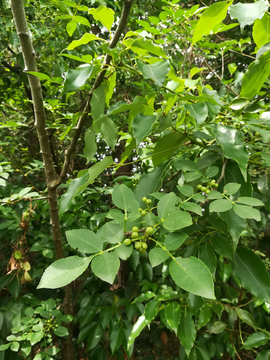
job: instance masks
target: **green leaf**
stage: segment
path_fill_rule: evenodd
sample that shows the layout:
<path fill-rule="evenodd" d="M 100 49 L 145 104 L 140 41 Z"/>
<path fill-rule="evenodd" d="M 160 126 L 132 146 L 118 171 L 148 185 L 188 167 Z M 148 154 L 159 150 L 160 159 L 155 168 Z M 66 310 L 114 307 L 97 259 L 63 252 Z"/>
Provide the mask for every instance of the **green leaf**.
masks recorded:
<path fill-rule="evenodd" d="M 187 203 L 182 203 L 180 206 L 182 209 L 193 212 L 198 215 L 201 216 L 202 216 L 202 209 L 200 205 L 190 202 L 185 202 Z"/>
<path fill-rule="evenodd" d="M 106 93 L 106 103 L 107 107 L 109 107 L 110 99 L 112 98 L 116 84 L 116 76 L 117 72 L 116 71 L 112 73 L 107 82 Z"/>
<path fill-rule="evenodd" d="M 77 195 L 81 192 L 79 191 L 80 187 L 86 183 L 87 183 L 88 177 L 88 173 L 85 173 L 84 175 L 78 178 L 71 181 L 68 188 L 67 192 L 62 196 L 60 203 L 59 211 L 60 215 L 60 219 L 64 212 L 65 212 L 69 209 L 72 203 L 72 201 L 75 197 Z"/>
<path fill-rule="evenodd" d="M 191 315 L 188 310 L 185 309 L 182 315 L 180 324 L 178 330 L 178 335 L 180 339 L 181 343 L 184 347 L 187 355 L 188 356 L 194 344 L 196 337 L 196 330 L 194 322 Z"/>
<path fill-rule="evenodd" d="M 226 329 L 227 325 L 226 323 L 220 321 L 216 321 L 213 325 L 210 332 L 214 334 L 218 334 L 223 332 Z"/>
<path fill-rule="evenodd" d="M 178 189 L 183 195 L 187 197 L 191 197 L 194 193 L 193 187 L 189 185 L 185 185 L 187 184 L 184 185 L 180 187 L 181 186 L 177 186 Z"/>
<path fill-rule="evenodd" d="M 136 96 L 134 100 L 131 104 L 121 101 L 120 101 L 113 105 L 109 107 L 108 112 L 107 110 L 106 116 L 110 115 L 114 115 L 119 113 L 131 110 L 137 110 L 142 113 L 142 111 L 139 111 L 143 109 L 143 108 L 148 106 L 148 103 L 146 98 L 138 96 Z"/>
<path fill-rule="evenodd" d="M 134 200 L 134 195 L 131 189 L 130 189 L 125 185 L 122 184 L 114 188 L 112 195 L 112 200 L 115 205 L 119 208 L 126 211 L 127 212 Z"/>
<path fill-rule="evenodd" d="M 169 216 L 172 210 L 175 210 L 176 196 L 173 192 L 172 192 L 163 196 L 159 202 L 157 207 L 158 215 L 159 215 L 161 219 L 166 217 Z"/>
<path fill-rule="evenodd" d="M 210 200 L 219 199 L 223 199 L 223 197 L 222 193 L 219 192 L 215 190 L 213 190 L 208 194 L 207 199 Z"/>
<path fill-rule="evenodd" d="M 110 345 L 112 353 L 113 356 L 116 351 L 121 345 L 123 341 L 125 338 L 125 333 L 123 329 L 121 327 L 120 329 L 114 330 L 111 332 L 110 337 Z"/>
<path fill-rule="evenodd" d="M 86 130 L 84 138 L 85 144 L 84 150 L 84 154 L 87 160 L 87 165 L 92 158 L 93 158 L 97 151 L 96 138 L 96 136 L 92 126 L 90 128 Z"/>
<path fill-rule="evenodd" d="M 171 192 L 171 193 L 164 195 L 159 202 L 157 208 L 158 214 L 160 217 L 164 228 L 170 231 L 173 231 L 178 230 L 191 225 L 192 223 L 192 219 L 190 215 L 186 212 L 181 211 L 176 209 L 175 206 L 176 198 L 175 194 Z"/>
<path fill-rule="evenodd" d="M 104 83 L 101 85 L 93 92 L 90 103 L 91 107 L 92 116 L 94 120 L 94 127 L 97 132 L 100 132 L 101 128 L 101 123 L 96 121 L 104 112 L 106 97 L 106 84 Z"/>
<path fill-rule="evenodd" d="M 264 203 L 260 200 L 255 198 L 247 197 L 239 197 L 237 200 L 237 204 L 239 201 L 239 203 L 251 206 L 264 206 Z"/>
<path fill-rule="evenodd" d="M 231 19 L 235 19 L 236 18 L 240 24 L 241 29 L 243 29 L 245 25 L 250 25 L 257 19 L 261 19 L 266 11 L 268 10 L 268 5 L 269 7 L 268 1 L 260 0 L 259 0 L 252 4 L 249 4 L 239 3 L 235 5 L 231 5 L 229 8 L 229 12 Z"/>
<path fill-rule="evenodd" d="M 113 121 L 108 117 L 104 118 L 103 117 L 100 123 L 99 121 L 100 128 L 100 132 L 102 136 L 102 137 L 108 146 L 112 148 L 113 150 L 115 149 L 115 145 L 117 141 L 118 135 L 118 131 L 117 127 Z"/>
<path fill-rule="evenodd" d="M 86 26 L 91 27 L 91 26 L 88 20 L 87 19 L 87 18 L 80 16 L 74 16 L 74 20 L 78 23 Z"/>
<path fill-rule="evenodd" d="M 76 29 L 77 27 L 77 23 L 74 19 L 70 19 L 72 20 L 68 22 L 66 26 L 66 30 L 69 36 L 71 37 Z"/>
<path fill-rule="evenodd" d="M 53 289 L 62 287 L 68 284 L 73 281 L 83 273 L 87 268 L 92 258 L 90 257 L 81 258 L 77 256 L 71 256 L 56 261 L 48 267 L 45 271 L 42 276 L 39 284 L 37 288 L 48 288 Z"/>
<path fill-rule="evenodd" d="M 123 239 L 124 235 L 124 231 L 122 227 L 118 224 L 117 223 L 109 222 L 110 223 L 106 223 L 102 228 L 103 232 L 103 236 L 106 242 L 113 244 L 120 243 Z"/>
<path fill-rule="evenodd" d="M 236 249 L 240 235 L 245 228 L 246 228 L 246 224 L 244 220 L 240 218 L 232 209 L 228 211 L 223 213 L 219 213 L 218 216 L 222 219 L 226 221 L 230 235 L 232 236 L 233 242 L 233 246 L 234 250 Z"/>
<path fill-rule="evenodd" d="M 96 235 L 96 234 L 89 230 L 85 229 L 78 229 L 74 230 L 66 231 L 66 234 L 67 240 L 70 246 L 75 249 L 83 253 L 96 253 L 103 249 L 103 245 L 101 241 L 100 241 Z"/>
<path fill-rule="evenodd" d="M 89 178 L 85 187 L 83 190 L 97 178 L 99 174 L 103 172 L 107 167 L 113 163 L 113 160 L 111 156 L 109 156 L 102 159 L 102 160 L 91 167 L 88 171 L 89 174 Z"/>
<path fill-rule="evenodd" d="M 148 115 L 138 114 L 134 119 L 132 123 L 132 127 L 134 132 L 134 137 L 136 140 L 137 148 L 139 145 L 146 136 L 150 135 L 152 127 L 152 126 L 156 120 L 156 116 L 152 115 Z"/>
<path fill-rule="evenodd" d="M 89 14 L 92 14 L 96 20 L 100 21 L 104 27 L 105 26 L 110 32 L 110 30 L 114 22 L 114 12 L 113 10 L 102 5 L 95 9 L 93 8 L 89 10 Z"/>
<path fill-rule="evenodd" d="M 198 172 L 191 172 L 187 173 L 184 175 L 185 177 L 186 182 L 190 182 L 200 178 L 202 175 L 201 173 L 197 171 Z"/>
<path fill-rule="evenodd" d="M 256 324 L 254 319 L 252 315 L 247 311 L 240 308 L 235 308 L 235 310 L 239 318 L 245 323 L 251 326 L 252 327 L 256 328 Z"/>
<path fill-rule="evenodd" d="M 263 345 L 270 340 L 269 336 L 262 332 L 257 332 L 252 334 L 251 334 L 244 343 L 242 347 L 242 348 L 247 349 L 251 349 L 255 347 L 255 348 Z"/>
<path fill-rule="evenodd" d="M 208 115 L 208 108 L 205 103 L 201 102 L 202 103 L 187 104 L 186 103 L 185 108 L 190 114 L 194 119 L 197 126 L 203 123 L 206 119 Z"/>
<path fill-rule="evenodd" d="M 234 212 L 240 217 L 244 219 L 256 219 L 254 220 L 259 221 L 261 220 L 261 216 L 259 211 L 258 210 L 248 206 L 244 205 L 239 205 L 235 204 L 233 207 Z"/>
<path fill-rule="evenodd" d="M 15 341 L 11 343 L 10 348 L 12 351 L 17 352 L 18 352 L 18 351 L 20 347 L 20 343 L 16 341 Z"/>
<path fill-rule="evenodd" d="M 179 304 L 176 302 L 170 302 L 165 308 L 165 313 L 167 321 L 170 326 L 177 336 L 177 334 L 179 325 L 181 317 L 181 310 Z"/>
<path fill-rule="evenodd" d="M 162 165 L 164 166 L 159 166 L 152 171 L 142 176 L 137 187 L 136 188 L 134 194 L 135 198 L 141 205 L 143 204 L 142 199 L 145 195 L 146 197 L 150 194 L 160 189 L 162 180 L 165 175 L 166 165 Z"/>
<path fill-rule="evenodd" d="M 270 350 L 267 349 L 262 351 L 256 356 L 256 360 L 269 360 Z"/>
<path fill-rule="evenodd" d="M 192 45 L 199 41 L 203 36 L 204 35 L 208 35 L 215 26 L 223 21 L 226 17 L 228 8 L 232 1 L 220 1 L 222 2 L 215 3 L 213 4 L 205 10 L 195 28 L 194 35 L 193 33 Z"/>
<path fill-rule="evenodd" d="M 200 260 L 194 257 L 186 258 L 177 257 L 171 262 L 169 266 L 169 270 L 170 274 L 177 285 L 181 288 L 196 295 L 211 299 L 215 299 L 214 290 L 214 286 L 212 277 L 209 270 L 205 264 Z"/>
<path fill-rule="evenodd" d="M 229 200 L 223 199 L 219 200 L 216 200 L 210 203 L 209 210 L 209 212 L 223 212 L 227 211 L 231 209 L 233 205 L 232 204 Z"/>
<path fill-rule="evenodd" d="M 64 84 L 63 93 L 64 94 L 75 91 L 82 87 L 87 81 L 90 76 L 92 75 L 93 69 L 93 65 L 85 64 L 74 70 L 70 69 L 68 70 Z"/>
<path fill-rule="evenodd" d="M 141 316 L 139 318 L 133 327 L 130 335 L 128 339 L 127 349 L 128 347 L 128 350 L 133 343 L 136 337 L 138 337 L 146 325 L 150 324 L 150 323 L 155 317 L 157 313 L 157 308 L 159 303 L 158 300 L 154 300 L 148 303 L 147 302 L 145 309 L 145 313 Z"/>
<path fill-rule="evenodd" d="M 149 253 L 149 259 L 152 267 L 153 267 L 157 266 L 165 261 L 169 256 L 167 252 L 161 248 L 159 247 L 154 247 L 156 248 L 151 249 Z"/>
<path fill-rule="evenodd" d="M 44 80 L 51 81 L 51 78 L 47 75 L 39 72 L 31 71 L 27 71 L 27 74 L 29 74 L 33 75 L 37 77 L 41 80 Z"/>
<path fill-rule="evenodd" d="M 114 251 L 120 259 L 125 260 L 127 260 L 130 256 L 131 255 L 133 250 L 133 246 L 126 246 L 126 245 L 122 243 L 119 247 L 117 247 Z"/>
<path fill-rule="evenodd" d="M 34 345 L 43 339 L 44 334 L 43 331 L 40 331 L 36 332 L 32 332 L 29 341 L 30 339 L 30 342 L 32 346 Z"/>
<path fill-rule="evenodd" d="M 231 109 L 236 111 L 239 110 L 243 109 L 243 108 L 249 104 L 250 100 L 246 98 L 237 98 L 235 99 L 231 102 L 230 107 Z"/>
<path fill-rule="evenodd" d="M 215 276 L 215 274 L 217 262 L 216 256 L 212 246 L 209 244 L 204 244 L 200 246 L 198 256 L 199 259 L 204 262 L 204 264 L 208 267 L 210 272 L 213 275 L 211 276 Z"/>
<path fill-rule="evenodd" d="M 177 210 L 172 210 L 166 217 L 161 219 L 162 221 L 162 226 L 166 229 L 170 231 L 175 231 L 189 226 L 192 225 L 192 219 L 189 213 L 183 211 Z"/>
<path fill-rule="evenodd" d="M 99 342 L 102 337 L 102 336 L 104 332 L 100 324 L 96 324 L 94 328 L 91 329 L 91 333 L 90 331 L 88 336 L 87 343 L 87 349 L 88 351 L 94 348 Z"/>
<path fill-rule="evenodd" d="M 269 42 L 270 38 L 270 17 L 266 12 L 263 17 L 260 19 L 256 19 L 256 20 L 253 26 L 252 32 L 252 36 L 258 48 L 259 48 Z"/>
<path fill-rule="evenodd" d="M 81 45 L 84 45 L 94 40 L 104 40 L 99 38 L 95 35 L 93 34 L 87 33 L 83 35 L 81 39 L 72 41 L 70 45 L 67 48 L 67 50 L 72 50 L 76 48 Z M 77 22 L 76 25 L 77 27 Z"/>
<path fill-rule="evenodd" d="M 232 195 L 234 194 L 240 189 L 241 185 L 242 184 L 234 183 L 228 183 L 224 186 L 223 191 L 224 194 L 225 192 L 225 195 Z"/>
<path fill-rule="evenodd" d="M 242 86 L 240 96 L 249 98 L 253 98 L 262 88 L 265 81 L 270 75 L 270 51 L 269 50 L 249 65 L 244 75 L 242 82 Z"/>
<path fill-rule="evenodd" d="M 173 232 L 175 233 L 171 233 L 166 236 L 164 244 L 167 249 L 171 251 L 177 250 L 185 241 L 188 237 L 188 235 L 181 233 Z"/>
<path fill-rule="evenodd" d="M 210 320 L 212 316 L 212 308 L 205 304 L 203 308 L 200 310 L 197 323 L 197 330 L 198 330 L 205 326 Z"/>
<path fill-rule="evenodd" d="M 164 51 L 161 47 L 154 44 L 153 43 L 151 40 L 147 40 L 143 38 L 138 38 L 140 39 L 136 39 L 134 42 L 130 43 L 131 45 L 131 50 L 132 50 L 137 53 L 137 48 L 145 50 L 148 52 L 157 56 L 162 56 L 160 57 L 166 58 L 167 57 Z M 128 45 L 128 44 L 129 43 L 125 44 L 125 40 L 123 44 Z"/>
<path fill-rule="evenodd" d="M 241 137 L 241 133 L 234 129 L 229 126 L 225 127 L 221 125 L 217 124 L 210 127 L 216 136 L 217 141 L 221 146 L 224 152 L 224 155 L 228 158 L 235 160 L 238 164 L 245 181 L 247 181 L 247 172 L 248 154 L 245 147 Z"/>
<path fill-rule="evenodd" d="M 93 272 L 98 278 L 111 284 L 113 283 L 120 266 L 120 262 L 118 256 L 114 253 L 110 253 L 106 252 L 101 255 L 99 255 L 93 259 L 91 266 Z"/>
<path fill-rule="evenodd" d="M 210 240 L 211 244 L 214 248 L 217 253 L 224 256 L 229 259 L 233 260 L 233 248 L 231 242 L 228 238 L 228 237 L 222 234 L 218 233 L 216 233 L 215 236 L 211 236 Z"/>
<path fill-rule="evenodd" d="M 155 146 L 155 148 L 152 157 L 154 166 L 156 167 L 157 166 L 161 163 L 169 158 L 173 152 L 177 150 L 180 146 L 186 137 L 182 134 L 172 134 L 172 133 L 164 136 L 160 139 L 158 141 Z"/>
<path fill-rule="evenodd" d="M 249 291 L 255 296 L 262 299 L 270 304 L 270 279 L 264 264 L 259 257 L 255 255 L 253 251 L 247 248 L 242 247 L 238 247 L 234 257 L 235 261 L 232 265 L 233 270 L 234 274 L 240 281 L 242 286 Z"/>
<path fill-rule="evenodd" d="M 170 64 L 168 60 L 162 60 L 150 65 L 146 64 L 143 63 L 139 61 L 137 62 L 139 70 L 142 72 L 143 76 L 147 79 L 151 79 L 160 87 L 164 84 L 166 77 L 170 70 Z"/>

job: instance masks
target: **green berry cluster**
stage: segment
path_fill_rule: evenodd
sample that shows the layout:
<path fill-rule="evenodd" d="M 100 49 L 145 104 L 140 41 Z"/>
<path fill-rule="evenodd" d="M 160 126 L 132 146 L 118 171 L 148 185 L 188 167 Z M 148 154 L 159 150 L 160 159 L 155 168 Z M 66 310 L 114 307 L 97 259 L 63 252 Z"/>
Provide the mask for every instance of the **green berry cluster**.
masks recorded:
<path fill-rule="evenodd" d="M 138 209 L 139 213 L 140 212 L 142 216 L 146 216 L 149 211 L 152 211 L 149 208 L 150 204 L 151 206 L 152 200 L 145 197 L 144 198 L 143 196 L 142 201 L 145 202 L 148 208 L 149 209 L 144 209 L 144 210 L 141 208 Z"/>
<path fill-rule="evenodd" d="M 205 192 L 205 194 L 209 194 L 212 189 L 214 188 L 218 188 L 218 185 L 215 180 L 210 181 L 212 182 L 207 183 L 207 186 L 203 186 L 200 184 L 197 185 L 197 189 L 201 191 L 201 192 Z"/>
<path fill-rule="evenodd" d="M 148 246 L 146 243 L 148 236 L 152 235 L 154 231 L 153 227 L 147 227 L 145 230 L 144 234 L 141 236 L 139 236 L 139 229 L 136 225 L 132 228 L 132 232 L 130 238 L 126 238 L 123 243 L 127 246 L 131 245 L 132 241 L 136 241 L 135 242 L 134 246 L 136 250 L 137 250 L 141 253 L 145 253 L 148 247 Z"/>

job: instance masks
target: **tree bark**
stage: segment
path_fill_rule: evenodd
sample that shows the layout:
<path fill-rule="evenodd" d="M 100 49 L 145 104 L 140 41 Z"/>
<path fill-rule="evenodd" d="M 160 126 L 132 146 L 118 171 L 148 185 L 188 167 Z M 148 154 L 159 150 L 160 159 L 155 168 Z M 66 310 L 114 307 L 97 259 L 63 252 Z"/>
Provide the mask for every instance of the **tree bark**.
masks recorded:
<path fill-rule="evenodd" d="M 50 147 L 49 138 L 46 129 L 46 122 L 41 85 L 39 78 L 30 74 L 28 74 L 29 81 L 33 102 L 35 121 L 35 125 L 39 141 L 40 149 L 42 156 L 44 165 L 46 181 L 48 192 L 48 199 L 50 211 L 50 221 L 57 259 L 60 259 L 64 257 L 61 235 L 61 229 L 59 219 L 57 188 L 53 184 L 55 180 L 55 171 Z M 22 50 L 25 67 L 24 72 L 32 71 L 37 72 L 35 53 L 32 43 L 26 19 L 23 0 L 11 0 L 10 2 L 17 32 Z M 65 287 L 64 310 L 65 314 L 72 314 L 71 299 L 71 283 Z M 69 326 L 69 337 L 67 341 L 67 351 L 66 360 L 74 360 L 74 352 L 72 338 L 72 326 Z"/>

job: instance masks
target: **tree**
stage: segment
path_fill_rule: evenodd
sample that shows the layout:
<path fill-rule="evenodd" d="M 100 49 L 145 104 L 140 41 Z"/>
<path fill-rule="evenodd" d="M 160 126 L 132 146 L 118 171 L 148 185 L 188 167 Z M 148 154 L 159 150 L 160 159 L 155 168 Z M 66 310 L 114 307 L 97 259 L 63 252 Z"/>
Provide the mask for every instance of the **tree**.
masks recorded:
<path fill-rule="evenodd" d="M 6 35 L 1 42 L 2 82 L 7 91 L 2 92 L 3 137 L 1 165 L 1 239 L 3 243 L 1 290 L 4 296 L 0 306 L 0 356 L 34 359 L 117 358 L 132 357 L 153 358 L 143 338 L 147 338 L 160 358 L 176 357 L 182 359 L 268 358 L 270 286 L 267 239 L 269 206 L 268 175 L 270 165 L 268 95 L 269 58 L 268 1 L 261 0 L 251 3 L 219 1 L 201 8 L 196 2 L 144 2 L 144 9 L 131 1 L 90 4 L 65 0 L 37 4 L 11 0 L 10 5 L 16 27 L 12 25 L 10 8 L 5 4 L 4 30 Z M 173 345 L 168 349 L 161 345 L 168 341 Z"/>

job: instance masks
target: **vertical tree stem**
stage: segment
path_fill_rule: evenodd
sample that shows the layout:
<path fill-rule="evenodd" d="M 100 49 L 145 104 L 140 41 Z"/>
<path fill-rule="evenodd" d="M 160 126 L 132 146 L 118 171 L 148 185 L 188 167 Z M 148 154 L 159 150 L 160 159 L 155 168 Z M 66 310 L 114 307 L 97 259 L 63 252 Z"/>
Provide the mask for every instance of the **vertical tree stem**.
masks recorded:
<path fill-rule="evenodd" d="M 35 124 L 44 165 L 46 180 L 48 191 L 48 197 L 50 212 L 50 220 L 57 259 L 60 259 L 64 257 L 61 235 L 61 229 L 59 219 L 57 188 L 53 184 L 55 177 L 55 173 L 49 140 L 46 128 L 45 109 L 44 111 L 43 100 L 41 85 L 39 78 L 28 73 L 29 82 L 32 96 L 35 119 Z M 24 72 L 32 71 L 37 72 L 35 53 L 32 43 L 26 19 L 23 0 L 10 0 L 11 8 L 13 15 L 17 32 L 22 50 L 22 53 L 24 60 L 25 67 Z M 65 314 L 71 314 L 71 284 L 66 286 L 65 291 L 64 308 Z M 70 360 L 74 359 L 74 355 L 72 339 L 72 327 L 69 325 L 69 336 L 67 344 L 67 354 L 66 359 Z"/>

